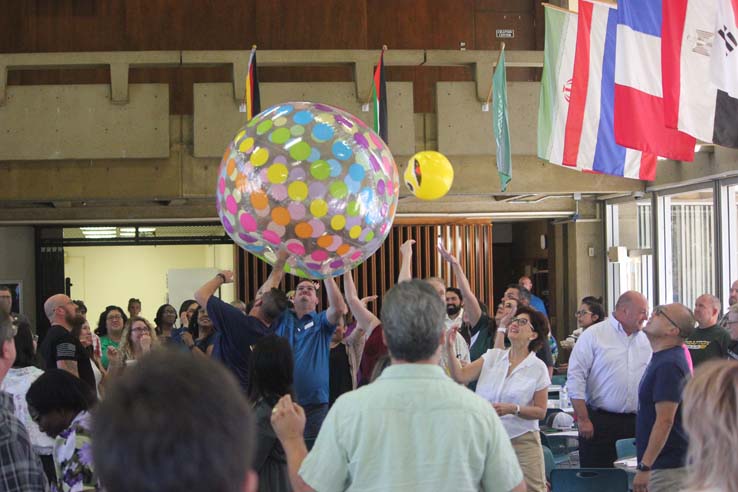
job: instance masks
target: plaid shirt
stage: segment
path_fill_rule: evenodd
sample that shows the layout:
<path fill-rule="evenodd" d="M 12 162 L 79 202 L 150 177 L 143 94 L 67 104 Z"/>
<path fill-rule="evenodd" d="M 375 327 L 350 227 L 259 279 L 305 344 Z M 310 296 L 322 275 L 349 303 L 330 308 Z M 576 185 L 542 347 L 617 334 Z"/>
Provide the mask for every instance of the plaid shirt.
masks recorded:
<path fill-rule="evenodd" d="M 14 408 L 12 397 L 7 393 L 0 391 L 0 490 L 7 492 L 34 492 L 47 490 L 47 482 L 38 456 L 34 455 L 27 430 L 14 414 Z"/>

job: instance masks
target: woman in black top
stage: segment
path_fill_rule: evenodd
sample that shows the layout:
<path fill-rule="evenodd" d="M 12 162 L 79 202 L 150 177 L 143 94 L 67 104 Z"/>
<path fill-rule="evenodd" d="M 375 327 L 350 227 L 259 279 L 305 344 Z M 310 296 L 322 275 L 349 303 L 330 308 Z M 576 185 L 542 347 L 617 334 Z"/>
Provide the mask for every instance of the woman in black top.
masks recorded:
<path fill-rule="evenodd" d="M 257 440 L 256 451 L 252 468 L 259 474 L 259 492 L 273 491 L 278 492 L 291 491 L 285 453 L 271 426 L 272 408 L 283 395 L 290 394 L 294 399 L 293 384 L 294 365 L 291 347 L 286 339 L 273 335 L 269 335 L 260 339 L 254 346 L 250 361 L 250 372 L 248 396 L 253 405 L 257 424 Z"/>

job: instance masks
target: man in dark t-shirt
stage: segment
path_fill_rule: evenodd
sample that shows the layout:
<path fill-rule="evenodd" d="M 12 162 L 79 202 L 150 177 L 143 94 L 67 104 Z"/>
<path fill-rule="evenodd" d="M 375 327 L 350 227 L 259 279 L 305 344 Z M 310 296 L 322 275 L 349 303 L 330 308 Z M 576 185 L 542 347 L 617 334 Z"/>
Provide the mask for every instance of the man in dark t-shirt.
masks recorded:
<path fill-rule="evenodd" d="M 218 335 L 214 341 L 213 358 L 220 361 L 233 372 L 245 393 L 248 391 L 249 365 L 252 345 L 263 336 L 274 333 L 272 324 L 287 307 L 288 302 L 285 293 L 271 287 L 272 281 L 268 279 L 266 284 L 261 288 L 252 308 L 248 315 L 244 315 L 239 309 L 221 300 L 213 295 L 221 284 L 233 282 L 233 271 L 222 271 L 195 292 L 195 298 L 200 305 L 205 306 Z"/>
<path fill-rule="evenodd" d="M 694 316 L 699 326 L 686 341 L 695 369 L 700 364 L 711 359 L 724 359 L 727 355 L 727 350 L 730 343 L 730 336 L 727 331 L 718 324 L 721 305 L 719 298 L 709 294 L 703 294 L 695 302 Z"/>
<path fill-rule="evenodd" d="M 676 303 L 656 307 L 643 331 L 647 335 L 653 351 L 652 359 L 646 369 L 639 386 L 636 425 L 636 439 L 638 470 L 633 483 L 633 490 L 643 490 L 646 486 L 649 492 L 664 492 L 682 489 L 686 478 L 686 456 L 688 441 L 681 420 L 682 387 L 691 374 L 682 345 L 694 330 L 694 318 L 686 306 Z"/>
<path fill-rule="evenodd" d="M 77 313 L 78 308 L 69 297 L 63 294 L 58 294 L 51 297 L 45 302 L 44 309 L 51 325 L 39 349 L 39 353 L 44 361 L 46 369 L 59 368 L 67 371 L 89 384 L 93 388 L 97 388 L 90 360 L 78 339 L 71 334 L 72 326 L 85 323 L 84 317 Z"/>

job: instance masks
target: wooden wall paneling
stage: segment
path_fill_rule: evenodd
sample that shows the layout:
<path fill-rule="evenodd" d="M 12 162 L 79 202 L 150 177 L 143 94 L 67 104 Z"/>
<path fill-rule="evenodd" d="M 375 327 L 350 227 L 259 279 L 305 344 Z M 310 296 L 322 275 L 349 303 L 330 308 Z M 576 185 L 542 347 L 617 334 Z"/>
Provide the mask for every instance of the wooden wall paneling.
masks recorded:
<path fill-rule="evenodd" d="M 474 5 L 475 10 L 480 11 L 511 12 L 530 12 L 538 2 L 531 0 L 475 0 Z"/>

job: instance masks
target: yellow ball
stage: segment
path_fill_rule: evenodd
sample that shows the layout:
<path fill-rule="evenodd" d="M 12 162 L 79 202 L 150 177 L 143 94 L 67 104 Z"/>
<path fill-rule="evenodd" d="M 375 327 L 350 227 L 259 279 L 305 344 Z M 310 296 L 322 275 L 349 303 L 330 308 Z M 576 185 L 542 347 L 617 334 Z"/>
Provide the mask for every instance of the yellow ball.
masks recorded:
<path fill-rule="evenodd" d="M 410 192 L 420 199 L 427 200 L 434 200 L 443 197 L 450 189 L 453 183 L 454 173 L 452 165 L 444 155 L 435 151 L 421 151 L 409 159 L 404 175 L 405 183 Z"/>

